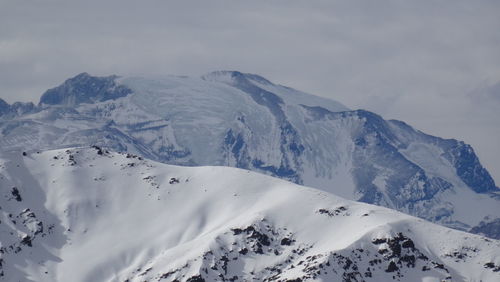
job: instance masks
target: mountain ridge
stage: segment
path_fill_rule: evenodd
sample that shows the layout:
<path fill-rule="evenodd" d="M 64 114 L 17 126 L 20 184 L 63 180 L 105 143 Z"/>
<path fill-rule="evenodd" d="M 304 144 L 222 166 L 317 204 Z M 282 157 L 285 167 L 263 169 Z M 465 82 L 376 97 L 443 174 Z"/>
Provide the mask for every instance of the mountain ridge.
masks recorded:
<path fill-rule="evenodd" d="M 443 225 L 463 230 L 491 230 L 492 233 L 482 233 L 493 238 L 500 238 L 494 227 L 500 211 L 498 207 L 498 188 L 469 145 L 453 139 L 444 139 L 425 134 L 402 122 L 385 120 L 377 114 L 362 110 L 351 110 L 335 101 L 315 96 L 275 84 L 260 76 L 229 71 L 211 73 L 200 78 L 180 77 L 147 78 L 135 77 L 93 77 L 85 73 L 70 80 L 57 89 L 62 92 L 47 96 L 63 97 L 58 105 L 43 103 L 29 114 L 0 116 L 1 144 L 3 150 L 22 149 L 51 149 L 71 146 L 98 145 L 118 151 L 126 151 L 165 163 L 194 166 L 207 165 L 224 165 L 253 170 L 334 193 L 346 198 L 393 208 Z M 75 94 L 87 91 L 82 99 L 75 99 Z M 470 213 L 467 209 L 475 209 L 475 214 Z M 45 93 L 55 93 L 53 89 Z"/>

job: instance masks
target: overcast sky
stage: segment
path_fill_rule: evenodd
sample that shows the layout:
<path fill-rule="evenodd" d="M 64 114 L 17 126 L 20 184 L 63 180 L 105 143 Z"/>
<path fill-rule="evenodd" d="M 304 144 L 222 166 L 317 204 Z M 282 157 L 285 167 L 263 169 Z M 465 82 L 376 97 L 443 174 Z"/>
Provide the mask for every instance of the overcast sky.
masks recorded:
<path fill-rule="evenodd" d="M 500 184 L 500 52 L 500 1 L 364 1 L 103 1 L 84 1 L 0 0 L 0 97 L 11 103 L 15 101 L 38 101 L 39 96 L 46 90 L 81 72 L 97 75 L 117 74 L 122 75 L 175 74 L 196 76 L 214 70 L 227 69 L 260 74 L 272 81 L 314 94 L 335 99 L 354 109 L 361 108 L 371 110 L 385 117 L 403 120 L 420 130 L 435 135 L 463 140 L 473 145 L 482 162 Z"/>

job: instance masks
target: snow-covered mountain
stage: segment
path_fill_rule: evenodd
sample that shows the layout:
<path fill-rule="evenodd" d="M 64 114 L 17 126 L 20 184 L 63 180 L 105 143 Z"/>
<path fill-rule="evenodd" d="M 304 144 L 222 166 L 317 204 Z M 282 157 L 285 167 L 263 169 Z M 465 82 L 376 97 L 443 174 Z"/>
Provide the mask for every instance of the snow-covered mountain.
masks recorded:
<path fill-rule="evenodd" d="M 325 99 L 272 83 L 261 76 L 221 70 L 199 78 L 171 76 L 151 78 L 131 77 L 95 77 L 83 73 L 44 93 L 38 106 L 18 103 L 14 105 L 0 104 L 0 147 L 4 150 L 40 150 L 76 146 L 99 145 L 118 151 L 128 152 L 165 163 L 190 166 L 219 165 L 243 168 L 267 174 L 337 194 L 345 198 L 388 207 L 453 228 L 479 233 L 495 238 L 500 238 L 500 206 L 499 191 L 490 175 L 481 165 L 472 148 L 460 141 L 435 137 L 423 133 L 400 121 L 386 120 L 375 114 L 364 110 L 351 110 L 336 101 Z"/>
<path fill-rule="evenodd" d="M 41 152 L 0 152 L 0 221 L 0 280 L 15 281 L 282 281 L 500 281 L 500 241 L 450 229 L 382 207 L 349 201 L 325 192 L 245 170 L 226 167 L 180 167 L 149 161 L 131 154 L 109 152 L 101 147 L 64 149 Z"/>

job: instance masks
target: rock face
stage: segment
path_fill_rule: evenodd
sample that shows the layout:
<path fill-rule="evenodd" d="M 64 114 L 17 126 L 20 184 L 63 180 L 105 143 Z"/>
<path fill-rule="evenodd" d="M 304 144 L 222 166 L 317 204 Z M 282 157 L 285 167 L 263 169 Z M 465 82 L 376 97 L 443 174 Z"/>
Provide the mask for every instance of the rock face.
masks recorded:
<path fill-rule="evenodd" d="M 18 152 L 0 153 L 0 186 L 0 205 L 0 281 L 280 281 L 498 281 L 500 277 L 500 243 L 495 240 L 442 227 L 389 209 L 343 199 L 328 193 L 248 171 L 226 167 L 178 167 L 155 162 L 127 153 L 115 153 L 95 145 L 91 148 L 74 148 L 22 154 Z"/>
<path fill-rule="evenodd" d="M 116 76 L 100 77 L 93 77 L 86 73 L 82 73 L 66 81 L 66 82 L 59 86 L 48 90 L 41 96 L 39 105 L 51 105 L 74 106 L 83 103 L 92 103 L 105 101 L 124 97 L 131 93 L 129 89 L 121 86 L 117 86 L 115 82 Z"/>
<path fill-rule="evenodd" d="M 0 97 L 0 116 L 4 115 L 5 113 L 9 112 L 10 108 L 10 105 L 2 99 Z"/>
<path fill-rule="evenodd" d="M 18 116 L 35 112 L 37 110 L 34 104 L 30 102 L 26 103 L 18 102 L 13 103 L 15 104 L 10 105 L 2 99 L 0 99 L 0 118 L 13 118 L 17 116 Z"/>
<path fill-rule="evenodd" d="M 31 113 L 0 118 L 0 147 L 5 150 L 37 150 L 78 146 L 96 145 L 119 151 L 134 153 L 161 162 L 186 166 L 219 165 L 248 169 L 324 190 L 346 198 L 391 208 L 457 229 L 477 231 L 478 225 L 494 224 L 500 217 L 499 191 L 490 175 L 481 165 L 472 148 L 460 141 L 427 135 L 400 121 L 385 120 L 377 114 L 362 110 L 351 110 L 335 101 L 314 96 L 283 86 L 274 84 L 260 76 L 231 71 L 219 71 L 197 78 L 171 76 L 158 78 L 118 77 L 94 77 L 83 73 L 44 93 L 39 104 Z M 494 238 L 500 238 L 497 228 L 482 228 L 481 233 Z"/>

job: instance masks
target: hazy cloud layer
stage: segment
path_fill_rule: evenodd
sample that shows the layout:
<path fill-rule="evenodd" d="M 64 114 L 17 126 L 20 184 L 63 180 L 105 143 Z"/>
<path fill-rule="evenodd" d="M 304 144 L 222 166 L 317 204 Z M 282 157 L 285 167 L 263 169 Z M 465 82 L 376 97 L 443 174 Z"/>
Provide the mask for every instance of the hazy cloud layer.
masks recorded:
<path fill-rule="evenodd" d="M 401 119 L 428 133 L 465 140 L 476 148 L 482 161 L 500 182 L 500 122 L 497 116 L 500 107 L 500 1 L 350 1 L 80 1 L 0 0 L 0 97 L 8 101 L 37 101 L 43 91 L 60 83 L 69 77 L 84 71 L 97 75 L 120 74 L 176 74 L 199 75 L 216 69 L 232 69 L 260 74 L 275 82 L 338 100 L 352 108 L 365 108 L 379 113 L 388 118 Z"/>

